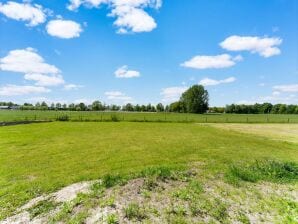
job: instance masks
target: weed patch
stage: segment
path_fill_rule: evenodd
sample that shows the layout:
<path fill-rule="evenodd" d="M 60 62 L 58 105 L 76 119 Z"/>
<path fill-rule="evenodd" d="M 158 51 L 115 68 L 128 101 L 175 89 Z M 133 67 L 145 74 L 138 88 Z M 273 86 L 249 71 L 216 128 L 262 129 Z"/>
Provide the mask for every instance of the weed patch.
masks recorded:
<path fill-rule="evenodd" d="M 145 209 L 140 207 L 140 205 L 136 203 L 131 203 L 125 208 L 124 209 L 125 217 L 131 220 L 135 219 L 140 221 L 146 218 L 147 217 L 145 211 Z"/>
<path fill-rule="evenodd" d="M 285 183 L 294 182 L 298 181 L 298 164 L 293 162 L 285 162 L 270 160 L 265 160 L 261 161 L 256 161 L 253 163 L 247 164 L 241 163 L 232 165 L 229 169 L 228 173 L 226 174 L 226 178 L 228 182 L 239 186 L 239 180 L 250 182 L 256 182 L 261 180 L 273 182 L 278 182 Z"/>
<path fill-rule="evenodd" d="M 30 214 L 30 218 L 33 219 L 33 218 L 42 214 L 45 214 L 56 208 L 57 204 L 57 203 L 54 202 L 49 200 L 44 200 L 37 203 L 37 204 L 28 210 L 28 211 Z"/>

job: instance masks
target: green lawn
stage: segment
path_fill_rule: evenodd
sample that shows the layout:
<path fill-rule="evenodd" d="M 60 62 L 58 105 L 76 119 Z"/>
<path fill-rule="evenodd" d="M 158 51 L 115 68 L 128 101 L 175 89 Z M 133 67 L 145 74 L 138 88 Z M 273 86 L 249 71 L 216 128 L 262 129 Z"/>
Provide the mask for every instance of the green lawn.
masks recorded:
<path fill-rule="evenodd" d="M 242 160 L 252 160 L 266 158 L 298 162 L 298 144 L 293 142 L 271 140 L 262 136 L 251 135 L 246 133 L 230 132 L 219 128 L 192 123 L 157 123 L 117 122 L 53 122 L 48 123 L 0 127 L 0 219 L 9 214 L 30 199 L 44 193 L 53 191 L 72 183 L 84 180 L 96 179 L 107 173 L 125 173 L 142 170 L 146 166 L 162 165 L 177 166 L 188 164 L 193 161 L 205 162 L 207 172 L 223 172 L 230 163 Z"/>
<path fill-rule="evenodd" d="M 65 111 L 22 111 L 18 110 L 12 111 L 4 110 L 0 110 L 0 122 L 35 120 L 50 120 L 55 121 L 56 119 L 65 115 L 72 121 L 110 121 L 114 118 L 120 121 L 137 121 L 148 122 L 152 121 L 159 122 L 179 122 L 218 123 L 298 123 L 298 115 L 288 114 L 248 114 L 195 114 L 173 113 L 162 113 L 164 112 L 156 113 L 134 112 L 97 112 L 93 111 L 89 112 Z"/>

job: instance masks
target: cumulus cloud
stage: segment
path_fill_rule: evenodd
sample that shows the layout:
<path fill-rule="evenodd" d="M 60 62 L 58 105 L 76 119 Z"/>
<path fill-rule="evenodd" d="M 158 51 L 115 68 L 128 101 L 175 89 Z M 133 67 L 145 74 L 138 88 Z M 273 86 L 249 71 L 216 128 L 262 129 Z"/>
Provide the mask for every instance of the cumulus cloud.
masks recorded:
<path fill-rule="evenodd" d="M 24 78 L 27 80 L 35 81 L 36 82 L 35 84 L 39 86 L 56 86 L 64 84 L 65 81 L 61 75 L 51 75 L 35 74 L 25 74 Z"/>
<path fill-rule="evenodd" d="M 298 92 L 298 84 L 292 84 L 288 85 L 279 85 L 273 86 L 273 89 L 277 91 L 284 92 Z"/>
<path fill-rule="evenodd" d="M 235 65 L 237 61 L 241 61 L 242 59 L 243 58 L 239 55 L 235 57 L 230 56 L 232 55 L 226 54 L 220 54 L 222 55 L 210 56 L 196 56 L 185 62 L 181 64 L 181 66 L 190 68 L 199 69 L 206 69 L 215 68 L 213 69 L 226 68 L 231 67 Z"/>
<path fill-rule="evenodd" d="M 118 78 L 133 78 L 138 77 L 140 76 L 140 72 L 132 70 L 128 70 L 128 66 L 125 65 L 119 68 L 115 71 L 115 76 Z"/>
<path fill-rule="evenodd" d="M 157 27 L 155 20 L 143 9 L 148 8 L 153 8 L 157 9 L 161 7 L 162 3 L 162 0 L 70 0 L 70 4 L 68 6 L 68 10 L 75 10 L 82 5 L 89 7 L 98 7 L 104 4 L 108 5 L 112 10 L 108 15 L 116 18 L 114 25 L 118 28 L 117 33 L 123 34 L 133 32 L 133 33 L 144 32 L 149 32 Z"/>
<path fill-rule="evenodd" d="M 108 0 L 70 0 L 70 4 L 66 7 L 70 10 L 74 10 L 78 9 L 81 5 L 84 5 L 88 7 L 98 7 L 102 4 L 104 3 L 108 3 L 110 1 Z"/>
<path fill-rule="evenodd" d="M 31 94 L 35 94 L 46 93 L 50 92 L 50 89 L 44 88 L 46 87 L 38 86 L 26 86 L 10 85 L 6 85 L 1 87 L 0 88 L 0 95 L 3 96 L 13 96 Z"/>
<path fill-rule="evenodd" d="M 52 65 L 45 63 L 44 59 L 39 55 L 38 55 L 36 50 L 32 48 L 28 48 L 24 49 L 19 49 L 10 51 L 7 56 L 0 59 L 0 70 L 13 72 L 17 72 L 29 74 L 56 74 L 61 73 L 59 69 L 53 65 Z"/>
<path fill-rule="evenodd" d="M 157 25 L 154 19 L 146 12 L 142 9 L 140 8 L 132 7 L 125 5 L 121 6 L 119 6 L 115 7 L 109 15 L 117 18 L 115 22 L 114 21 L 114 25 L 118 27 L 118 28 L 117 32 L 121 34 L 125 34 L 129 32 L 136 32 L 134 33 L 143 32 L 149 32 L 156 28 L 158 26 Z"/>
<path fill-rule="evenodd" d="M 252 53 L 257 53 L 262 56 L 266 58 L 276 55 L 279 55 L 281 52 L 278 46 L 282 43 L 282 39 L 278 38 L 261 37 L 253 36 L 238 36 L 234 35 L 227 38 L 222 42 L 220 44 L 221 47 L 227 50 L 232 51 L 249 51 Z"/>
<path fill-rule="evenodd" d="M 81 32 L 83 31 L 80 24 L 70 20 L 56 19 L 58 20 L 52 20 L 47 24 L 46 28 L 47 32 L 49 35 L 65 39 L 76 38 L 74 37 L 79 37 Z"/>
<path fill-rule="evenodd" d="M 39 24 L 44 23 L 46 20 L 46 16 L 45 11 L 41 6 L 36 4 L 32 5 L 29 3 L 19 3 L 10 1 L 5 4 L 0 3 L 0 13 L 2 13 L 9 18 L 14 19 L 20 21 L 25 21 L 27 22 L 26 26 L 35 26 Z"/>
<path fill-rule="evenodd" d="M 161 93 L 160 93 L 162 96 L 162 101 L 167 102 L 172 102 L 176 101 L 180 98 L 181 94 L 187 90 L 187 87 L 183 86 L 177 87 L 170 87 L 162 89 Z"/>
<path fill-rule="evenodd" d="M 56 86 L 64 84 L 65 82 L 62 75 L 60 74 L 61 72 L 56 66 L 46 63 L 43 58 L 39 55 L 35 49 L 29 48 L 24 49 L 19 49 L 10 51 L 6 57 L 0 58 L 0 70 L 4 71 L 22 73 L 24 74 L 24 80 L 34 81 L 36 86 Z"/>
<path fill-rule="evenodd" d="M 108 100 L 110 100 L 118 102 L 126 103 L 133 102 L 133 98 L 119 91 L 108 91 L 104 93 Z"/>
<path fill-rule="evenodd" d="M 200 81 L 199 84 L 205 86 L 212 86 L 222 84 L 235 82 L 236 80 L 236 78 L 234 77 L 230 77 L 222 80 L 216 80 L 208 78 L 205 78 Z"/>

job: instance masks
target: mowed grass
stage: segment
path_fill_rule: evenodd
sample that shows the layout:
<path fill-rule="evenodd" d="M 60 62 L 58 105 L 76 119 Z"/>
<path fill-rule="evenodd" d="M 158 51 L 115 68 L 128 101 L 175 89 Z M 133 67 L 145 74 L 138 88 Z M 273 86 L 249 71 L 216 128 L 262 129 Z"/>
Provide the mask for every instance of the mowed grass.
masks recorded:
<path fill-rule="evenodd" d="M 8 215 L 28 200 L 44 193 L 48 193 L 75 182 L 86 180 L 97 179 L 106 174 L 125 174 L 142 170 L 146 167 L 166 165 L 172 167 L 178 167 L 195 162 L 205 163 L 206 172 L 221 173 L 228 169 L 231 163 L 242 161 L 251 161 L 263 159 L 275 159 L 283 161 L 298 162 L 298 144 L 289 142 L 272 140 L 261 136 L 256 136 L 243 133 L 225 131 L 221 129 L 198 124 L 176 123 L 149 123 L 115 122 L 54 122 L 48 123 L 0 127 L 0 219 Z"/>
<path fill-rule="evenodd" d="M 263 138 L 273 139 L 281 141 L 286 141 L 291 142 L 298 143 L 298 124 L 290 124 L 292 125 L 284 124 L 278 124 L 280 125 L 272 124 L 207 124 L 214 127 L 221 128 L 228 131 L 233 131 L 245 133 L 265 137 Z"/>
<path fill-rule="evenodd" d="M 160 113 L 142 112 L 115 112 L 79 111 L 36 111 L 6 110 L 0 110 L 0 122 L 29 121 L 39 120 L 52 121 L 60 120 L 66 117 L 70 121 L 110 121 L 115 120 L 119 121 L 142 122 L 178 122 L 217 123 L 298 123 L 298 115 L 288 114 L 195 114 L 159 112 Z"/>

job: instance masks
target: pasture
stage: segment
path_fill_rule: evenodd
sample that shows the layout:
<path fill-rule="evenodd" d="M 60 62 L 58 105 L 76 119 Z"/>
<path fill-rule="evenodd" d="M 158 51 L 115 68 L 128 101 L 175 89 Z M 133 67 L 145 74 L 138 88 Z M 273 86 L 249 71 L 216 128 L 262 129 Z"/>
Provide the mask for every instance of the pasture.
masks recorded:
<path fill-rule="evenodd" d="M 251 163 L 257 160 L 271 160 L 276 161 L 298 163 L 298 145 L 295 136 L 288 138 L 286 133 L 279 135 L 278 130 L 293 130 L 293 133 L 297 133 L 297 124 L 258 124 L 260 135 L 252 129 L 248 132 L 246 125 L 240 131 L 241 124 L 236 127 L 224 127 L 225 124 L 217 124 L 211 125 L 192 123 L 131 122 L 52 122 L 46 123 L 10 126 L 0 127 L 0 220 L 15 213 L 19 207 L 36 197 L 54 192 L 73 183 L 90 180 L 97 180 L 106 175 L 115 175 L 126 176 L 133 173 L 137 173 L 149 167 L 164 167 L 175 170 L 197 168 L 199 173 L 198 180 L 205 181 L 212 185 L 212 187 L 219 185 L 220 192 L 226 192 L 230 185 L 226 181 L 224 177 L 229 171 L 231 164 L 244 163 Z M 281 189 L 286 188 L 285 192 L 297 192 L 297 176 L 294 172 L 294 182 L 273 186 Z M 125 117 L 124 121 L 141 116 L 146 116 L 148 120 L 162 118 L 163 114 L 121 114 Z M 250 184 L 243 188 L 233 187 L 232 195 L 241 193 L 246 198 L 246 191 L 251 192 Z M 294 220 L 297 203 L 293 201 L 293 205 L 286 214 L 289 220 Z M 232 116 L 228 115 L 209 115 L 210 119 L 221 117 L 231 119 L 240 119 L 241 115 Z M 166 115 L 174 121 L 186 115 L 178 114 Z M 188 115 L 193 119 L 204 119 L 205 115 Z M 49 112 L 39 112 L 47 117 L 57 113 Z M 272 119 L 287 119 L 280 115 L 272 115 Z M 270 207 L 273 202 L 267 203 L 268 198 L 264 195 L 264 203 Z M 254 119 L 264 119 L 266 115 L 256 115 Z M 90 114 L 98 118 L 99 114 L 110 115 L 95 112 Z M 6 120 L 5 113 L 1 112 L 1 120 Z M 24 116 L 25 112 L 12 112 Z M 281 204 L 277 204 L 276 209 L 280 209 Z M 272 134 L 272 130 L 276 128 L 276 132 Z M 223 182 L 213 182 L 219 179 Z M 293 115 L 293 120 L 298 118 Z M 15 119 L 12 115 L 10 119 Z"/>
<path fill-rule="evenodd" d="M 298 123 L 298 115 L 294 114 L 199 114 L 177 113 L 162 112 L 158 113 L 144 112 L 115 112 L 77 111 L 42 111 L 0 110 L 0 122 L 29 121 L 53 121 L 65 119 L 65 117 L 70 121 L 110 121 L 146 122 L 161 122 L 206 123 Z"/>

